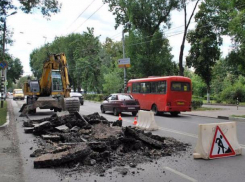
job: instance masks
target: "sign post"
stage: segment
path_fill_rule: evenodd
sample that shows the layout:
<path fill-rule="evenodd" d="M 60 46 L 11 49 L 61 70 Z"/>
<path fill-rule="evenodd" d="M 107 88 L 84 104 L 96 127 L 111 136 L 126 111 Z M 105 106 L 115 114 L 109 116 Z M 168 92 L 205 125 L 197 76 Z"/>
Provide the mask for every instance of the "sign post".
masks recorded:
<path fill-rule="evenodd" d="M 8 65 L 6 61 L 1 61 L 0 64 L 0 68 L 2 69 L 1 72 L 1 89 L 0 87 L 1 91 L 1 108 L 3 108 L 3 105 L 4 95 L 7 95 L 3 93 L 5 93 L 5 86 L 6 88 L 5 84 L 6 86 L 5 81 L 6 81 L 5 78 L 6 74 L 5 76 L 6 72 L 5 74 Z"/>
<path fill-rule="evenodd" d="M 127 82 L 126 77 L 126 68 L 129 68 L 131 66 L 130 63 L 130 58 L 122 58 L 124 59 L 119 59 L 118 62 L 118 67 L 120 68 L 124 68 L 124 92 L 126 90 L 126 86 Z"/>

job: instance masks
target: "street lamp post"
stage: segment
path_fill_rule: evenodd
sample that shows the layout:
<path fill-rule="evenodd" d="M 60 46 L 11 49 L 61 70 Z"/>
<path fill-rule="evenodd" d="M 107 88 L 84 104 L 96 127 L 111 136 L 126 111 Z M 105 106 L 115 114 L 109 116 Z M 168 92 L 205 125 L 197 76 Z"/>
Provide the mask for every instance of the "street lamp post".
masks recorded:
<path fill-rule="evenodd" d="M 3 19 L 4 23 L 3 34 L 2 51 L 2 59 L 4 59 L 5 51 L 5 45 L 6 29 L 7 29 L 6 26 L 6 18 L 17 13 L 16 11 L 8 15 Z M 5 97 L 6 95 L 6 89 L 7 91 L 6 87 L 7 73 L 7 68 L 6 68 L 2 70 L 1 75 L 3 77 L 4 77 L 5 84 L 5 88 L 3 92 L 2 90 L 2 98 L 5 92 Z M 3 98 L 1 101 L 1 108 L 3 108 Z"/>

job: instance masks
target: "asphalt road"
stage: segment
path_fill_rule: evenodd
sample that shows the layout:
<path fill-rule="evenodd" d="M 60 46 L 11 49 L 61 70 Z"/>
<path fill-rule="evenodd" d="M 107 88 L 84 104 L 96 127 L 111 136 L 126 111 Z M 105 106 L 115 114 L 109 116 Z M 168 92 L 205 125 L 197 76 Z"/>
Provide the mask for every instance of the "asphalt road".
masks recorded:
<path fill-rule="evenodd" d="M 125 166 L 130 172 L 124 177 L 114 170 L 118 168 L 113 168 L 107 171 L 104 177 L 91 174 L 80 174 L 76 173 L 67 175 L 65 169 L 33 169 L 33 159 L 28 156 L 37 148 L 36 141 L 38 139 L 31 134 L 25 134 L 22 127 L 23 122 L 26 118 L 20 117 L 18 112 L 24 101 L 14 101 L 9 99 L 9 103 L 11 103 L 10 119 L 14 126 L 15 124 L 14 130 L 16 130 L 17 141 L 19 141 L 19 149 L 20 153 L 15 154 L 20 156 L 16 159 L 9 159 L 10 161 L 19 160 L 17 164 L 21 164 L 18 170 L 18 174 L 19 181 L 31 182 L 64 181 L 70 182 L 75 181 L 132 181 L 137 182 L 146 181 L 156 182 L 160 181 L 183 182 L 187 181 L 216 182 L 220 181 L 224 182 L 237 181 L 245 181 L 245 173 L 244 169 L 245 165 L 245 160 L 244 153 L 240 156 L 211 160 L 193 159 L 192 154 L 197 141 L 198 129 L 198 124 L 209 123 L 229 122 L 227 120 L 213 119 L 215 118 L 200 117 L 182 114 L 178 117 L 172 117 L 166 113 L 164 116 L 155 116 L 155 120 L 160 128 L 158 131 L 153 132 L 153 134 L 157 134 L 162 136 L 171 137 L 191 145 L 190 149 L 180 156 L 176 156 L 164 157 L 159 160 L 149 164 L 144 164 L 138 165 L 136 169 Z M 98 112 L 110 121 L 114 121 L 118 119 L 111 113 L 102 114 L 99 109 L 99 103 L 85 101 L 84 105 L 80 107 L 80 114 L 86 115 L 94 112 Z M 238 136 L 239 143 L 241 143 L 244 151 L 245 147 L 245 135 L 243 134 L 245 129 L 245 122 L 237 122 Z M 38 110 L 36 116 L 30 116 L 31 119 L 36 119 L 49 116 L 54 113 L 48 110 Z M 123 124 L 125 126 L 133 124 L 134 118 L 131 114 L 122 114 Z M 0 177 L 1 182 L 16 181 L 7 178 L 3 181 Z M 8 162 L 10 166 L 16 167 L 14 162 Z M 137 173 L 132 174 L 133 170 Z M 8 168 L 12 169 L 9 165 Z"/>

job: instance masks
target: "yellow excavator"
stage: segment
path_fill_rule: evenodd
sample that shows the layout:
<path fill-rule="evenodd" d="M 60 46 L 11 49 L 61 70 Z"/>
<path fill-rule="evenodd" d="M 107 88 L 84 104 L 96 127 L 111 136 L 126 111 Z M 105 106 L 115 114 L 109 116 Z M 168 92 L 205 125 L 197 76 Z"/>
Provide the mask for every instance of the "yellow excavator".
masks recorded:
<path fill-rule="evenodd" d="M 61 53 L 62 54 L 50 54 L 48 60 L 44 61 L 43 68 L 42 76 L 40 80 L 32 80 L 28 79 L 28 82 L 24 83 L 23 90 L 24 94 L 26 97 L 26 104 L 24 104 L 20 110 L 22 116 L 27 114 L 32 114 L 36 113 L 36 108 L 54 110 L 55 112 L 60 111 L 68 111 L 71 113 L 78 112 L 80 108 L 80 103 L 78 98 L 70 97 L 70 92 L 71 92 L 69 79 L 68 75 L 67 62 L 65 54 Z"/>

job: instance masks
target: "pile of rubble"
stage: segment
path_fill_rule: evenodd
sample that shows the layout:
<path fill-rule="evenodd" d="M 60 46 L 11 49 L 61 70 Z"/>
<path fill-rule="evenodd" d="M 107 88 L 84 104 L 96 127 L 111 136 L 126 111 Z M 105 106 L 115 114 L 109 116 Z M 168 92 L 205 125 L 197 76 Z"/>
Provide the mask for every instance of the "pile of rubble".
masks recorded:
<path fill-rule="evenodd" d="M 82 116 L 78 113 L 70 114 L 59 115 L 55 114 L 50 117 L 39 120 L 29 120 L 23 123 L 24 129 L 26 133 L 32 133 L 38 137 L 38 143 L 39 149 L 35 150 L 30 156 L 35 157 L 34 164 L 34 168 L 45 168 L 61 166 L 74 168 L 77 170 L 85 170 L 91 169 L 95 172 L 102 173 L 108 169 L 115 166 L 123 166 L 128 165 L 131 167 L 136 167 L 138 163 L 147 162 L 151 162 L 155 159 L 166 156 L 170 156 L 186 150 L 189 144 L 182 143 L 172 138 L 161 137 L 150 132 L 146 132 L 132 127 L 122 127 L 122 121 L 111 122 L 102 116 L 96 113 L 90 115 Z"/>

